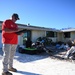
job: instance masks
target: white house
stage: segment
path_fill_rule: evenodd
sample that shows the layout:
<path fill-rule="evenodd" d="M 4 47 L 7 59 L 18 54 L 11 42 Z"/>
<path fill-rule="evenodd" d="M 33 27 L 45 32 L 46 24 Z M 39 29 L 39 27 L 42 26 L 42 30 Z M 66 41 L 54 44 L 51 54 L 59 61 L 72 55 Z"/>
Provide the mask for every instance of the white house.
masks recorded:
<path fill-rule="evenodd" d="M 52 28 L 48 28 L 35 26 L 27 25 L 21 24 L 17 24 L 20 29 L 27 29 L 28 31 L 23 35 L 25 36 L 18 36 L 18 44 L 21 45 L 23 44 L 23 40 L 27 38 L 28 37 L 30 37 L 33 43 L 34 42 L 35 42 L 38 37 L 47 37 L 51 39 L 52 39 L 53 42 L 62 41 L 62 42 L 66 41 L 70 38 L 74 39 L 75 37 L 75 29 L 71 29 L 61 30 L 57 30 Z M 1 39 L 1 32 L 2 21 L 0 21 L 0 39 Z M 0 47 L 2 47 L 2 45 L 1 40 L 0 41 Z"/>

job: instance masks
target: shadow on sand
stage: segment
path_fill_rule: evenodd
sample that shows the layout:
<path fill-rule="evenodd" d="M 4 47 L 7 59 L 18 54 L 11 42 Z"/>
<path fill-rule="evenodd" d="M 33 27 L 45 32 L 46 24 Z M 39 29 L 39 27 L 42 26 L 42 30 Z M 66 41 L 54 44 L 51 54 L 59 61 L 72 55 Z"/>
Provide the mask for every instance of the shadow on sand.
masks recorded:
<path fill-rule="evenodd" d="M 49 54 L 45 53 L 38 54 L 32 55 L 26 54 L 22 54 L 18 52 L 17 51 L 14 59 L 18 60 L 18 61 L 23 63 L 30 62 L 43 59 L 49 57 Z"/>
<path fill-rule="evenodd" d="M 47 53 L 43 53 L 35 55 L 23 54 L 22 54 L 17 51 L 16 52 L 14 58 L 14 59 L 18 60 L 18 61 L 23 63 L 30 62 L 43 59 L 49 57 L 49 56 Z M 0 50 L 0 58 L 1 60 L 3 56 L 3 52 L 1 48 Z"/>
<path fill-rule="evenodd" d="M 30 62 L 38 60 L 44 59 L 48 57 L 49 57 L 53 59 L 64 60 L 66 60 L 61 57 L 64 56 L 66 52 L 66 50 L 60 49 L 62 50 L 57 49 L 53 49 L 53 52 L 48 54 L 48 53 L 45 52 L 43 53 L 35 55 L 37 54 L 33 55 L 25 54 L 22 54 L 17 51 L 16 52 L 14 59 L 18 60 L 18 61 L 23 63 Z M 0 51 L 0 59 L 2 59 L 3 52 L 1 48 Z"/>
<path fill-rule="evenodd" d="M 16 73 L 19 73 L 25 75 L 40 75 L 42 74 L 31 73 L 29 72 L 19 71 Z"/>

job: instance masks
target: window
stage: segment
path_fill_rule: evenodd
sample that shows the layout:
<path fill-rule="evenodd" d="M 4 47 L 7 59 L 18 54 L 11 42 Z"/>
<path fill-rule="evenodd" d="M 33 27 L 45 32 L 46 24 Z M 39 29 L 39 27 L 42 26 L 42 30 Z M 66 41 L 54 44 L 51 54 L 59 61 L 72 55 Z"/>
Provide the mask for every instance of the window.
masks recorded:
<path fill-rule="evenodd" d="M 64 32 L 64 37 L 66 38 L 70 38 L 70 32 Z"/>
<path fill-rule="evenodd" d="M 49 31 L 47 31 L 46 34 L 47 37 L 57 37 L 57 32 Z"/>

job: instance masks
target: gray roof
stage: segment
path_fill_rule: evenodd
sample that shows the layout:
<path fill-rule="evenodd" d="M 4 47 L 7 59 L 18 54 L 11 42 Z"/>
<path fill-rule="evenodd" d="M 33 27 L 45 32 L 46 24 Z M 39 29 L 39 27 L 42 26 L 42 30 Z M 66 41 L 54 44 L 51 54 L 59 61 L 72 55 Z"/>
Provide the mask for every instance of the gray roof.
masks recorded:
<path fill-rule="evenodd" d="M 67 28 L 60 30 L 53 28 L 49 28 L 36 26 L 29 25 L 23 24 L 19 24 L 17 23 L 19 27 L 19 28 L 31 30 L 39 30 L 48 31 L 61 32 L 70 32 L 75 31 L 75 28 Z M 3 21 L 0 21 L 0 27 L 1 25 Z"/>
<path fill-rule="evenodd" d="M 36 26 L 28 25 L 19 24 L 17 25 L 21 28 L 33 30 L 40 30 L 49 31 L 53 31 L 58 32 L 61 31 L 53 28 L 48 28 Z"/>
<path fill-rule="evenodd" d="M 64 32 L 71 32 L 75 31 L 75 28 L 71 28 L 62 30 L 60 31 Z"/>
<path fill-rule="evenodd" d="M 29 25 L 23 24 L 19 24 L 17 23 L 19 28 L 31 30 L 40 30 L 47 31 L 51 31 L 60 32 L 60 30 L 53 28 L 48 28 L 36 26 Z M 1 25 L 3 21 L 0 21 L 0 27 Z"/>

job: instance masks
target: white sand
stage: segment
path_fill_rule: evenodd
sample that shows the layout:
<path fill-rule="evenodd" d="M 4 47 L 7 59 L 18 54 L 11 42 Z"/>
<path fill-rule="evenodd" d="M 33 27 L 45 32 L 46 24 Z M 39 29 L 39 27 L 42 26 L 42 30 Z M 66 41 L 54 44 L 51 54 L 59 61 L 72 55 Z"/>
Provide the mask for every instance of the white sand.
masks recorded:
<path fill-rule="evenodd" d="M 75 63 L 71 62 L 61 61 L 62 60 L 51 59 L 49 55 L 45 54 L 47 55 L 42 54 L 44 55 L 33 55 L 21 54 L 17 52 L 16 53 L 16 54 L 14 58 L 14 67 L 19 71 L 15 73 L 16 72 L 12 72 L 13 74 L 14 75 L 75 75 Z M 2 51 L 0 54 L 0 74 L 2 71 Z"/>

